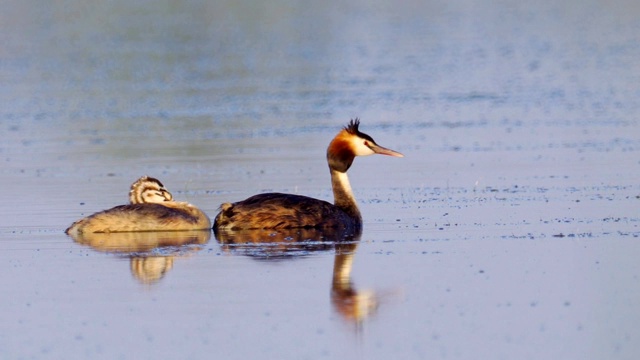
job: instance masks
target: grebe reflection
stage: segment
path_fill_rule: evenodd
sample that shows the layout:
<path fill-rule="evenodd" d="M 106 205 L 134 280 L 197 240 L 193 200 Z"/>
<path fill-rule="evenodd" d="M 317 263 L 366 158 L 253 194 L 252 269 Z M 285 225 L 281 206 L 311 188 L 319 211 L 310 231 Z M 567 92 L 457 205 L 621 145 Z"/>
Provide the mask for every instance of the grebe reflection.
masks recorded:
<path fill-rule="evenodd" d="M 293 259 L 319 252 L 333 250 L 337 242 L 358 242 L 360 237 L 360 231 L 354 233 L 341 228 L 313 229 L 301 228 L 294 229 L 277 229 L 229 230 L 215 230 L 214 234 L 222 249 L 226 253 L 249 256 L 261 260 Z"/>
<path fill-rule="evenodd" d="M 132 275 L 140 282 L 144 284 L 154 284 L 161 280 L 173 267 L 175 258 L 183 258 L 203 249 L 205 244 L 210 240 L 211 230 L 193 230 L 191 231 L 152 232 L 93 233 L 83 233 L 70 235 L 77 243 L 88 246 L 97 251 L 111 253 L 128 258 Z"/>
<path fill-rule="evenodd" d="M 351 274 L 357 243 L 342 243 L 336 245 L 336 252 L 334 262 L 331 292 L 331 301 L 334 308 L 345 320 L 359 324 L 364 320 L 375 313 L 378 307 L 379 302 L 377 293 L 371 290 L 364 290 L 360 291 L 356 289 L 351 278 Z"/>
<path fill-rule="evenodd" d="M 361 230 L 350 232 L 343 228 L 326 228 L 324 229 L 292 229 L 262 230 L 216 231 L 215 235 L 224 253 L 248 256 L 256 260 L 269 261 L 280 261 L 303 258 L 309 255 L 329 251 L 335 252 L 330 295 L 332 307 L 346 321 L 358 324 L 376 312 L 379 303 L 377 292 L 370 290 L 359 290 L 355 287 L 351 277 L 354 258 L 361 236 Z"/>

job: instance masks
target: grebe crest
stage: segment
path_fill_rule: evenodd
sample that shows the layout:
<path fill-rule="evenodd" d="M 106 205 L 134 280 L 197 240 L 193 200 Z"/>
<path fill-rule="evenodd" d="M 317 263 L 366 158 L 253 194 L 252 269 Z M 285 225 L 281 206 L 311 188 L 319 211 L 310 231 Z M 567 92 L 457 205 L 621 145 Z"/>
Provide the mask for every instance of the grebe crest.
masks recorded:
<path fill-rule="evenodd" d="M 397 157 L 404 157 L 401 153 L 382 147 L 376 144 L 372 137 L 364 133 L 359 130 L 360 120 L 357 118 L 351 120 L 332 141 L 327 149 L 327 158 L 330 169 L 345 173 L 350 167 L 356 156 L 365 156 L 377 154 L 387 155 Z"/>
<path fill-rule="evenodd" d="M 155 203 L 160 203 L 173 200 L 173 196 L 158 179 L 147 176 L 143 176 L 133 183 L 129 192 L 130 204 Z"/>
<path fill-rule="evenodd" d="M 240 202 L 222 204 L 214 223 L 214 229 L 225 229 L 229 230 L 246 229 L 307 228 L 344 227 L 356 230 L 360 229 L 362 221 L 346 172 L 352 164 L 355 157 L 379 154 L 397 157 L 404 157 L 401 153 L 380 146 L 368 135 L 359 130 L 360 120 L 356 118 L 351 120 L 332 140 L 327 149 L 327 161 L 329 166 L 334 196 L 334 204 L 320 200 L 298 195 L 275 193 L 258 194 Z"/>

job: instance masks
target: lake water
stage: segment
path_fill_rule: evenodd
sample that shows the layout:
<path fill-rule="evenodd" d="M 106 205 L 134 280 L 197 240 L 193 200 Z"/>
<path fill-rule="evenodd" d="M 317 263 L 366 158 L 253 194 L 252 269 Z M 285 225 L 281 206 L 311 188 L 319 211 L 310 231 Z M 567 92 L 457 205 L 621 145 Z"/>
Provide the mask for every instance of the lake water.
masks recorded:
<path fill-rule="evenodd" d="M 239 1 L 66 1 L 46 2 L 8 0 L 0 13 L 0 199 L 0 259 L 1 263 L 0 359 L 162 359 L 636 359 L 640 357 L 640 60 L 640 4 L 636 1 L 407 1 L 322 2 L 314 5 L 285 0 L 266 3 Z M 190 201 L 214 218 L 220 204 L 267 191 L 298 193 L 331 201 L 332 196 L 325 157 L 326 146 L 343 125 L 356 116 L 378 144 L 405 153 L 405 159 L 377 156 L 356 159 L 349 175 L 365 221 L 363 233 L 342 243 L 330 241 L 342 234 L 303 232 L 238 234 L 228 237 L 202 232 L 95 237 L 78 243 L 63 233 L 78 218 L 127 202 L 128 186 L 142 174 L 160 178 L 177 200 Z"/>

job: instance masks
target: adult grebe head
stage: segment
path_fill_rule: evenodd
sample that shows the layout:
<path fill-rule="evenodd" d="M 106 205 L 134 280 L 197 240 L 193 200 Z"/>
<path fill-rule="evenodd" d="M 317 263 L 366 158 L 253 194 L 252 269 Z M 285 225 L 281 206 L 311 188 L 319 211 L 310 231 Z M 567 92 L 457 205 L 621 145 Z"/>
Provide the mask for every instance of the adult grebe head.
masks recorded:
<path fill-rule="evenodd" d="M 129 193 L 129 197 L 131 204 L 150 203 L 160 203 L 174 200 L 171 194 L 158 179 L 146 176 L 143 176 L 131 185 L 131 189 Z"/>
<path fill-rule="evenodd" d="M 374 154 L 378 154 L 399 157 L 405 156 L 398 152 L 381 146 L 376 143 L 371 136 L 359 131 L 360 120 L 357 118 L 351 120 L 348 125 L 341 130 L 331 142 L 327 150 L 327 160 L 331 169 L 341 172 L 345 172 L 348 170 L 356 156 L 365 156 Z"/>

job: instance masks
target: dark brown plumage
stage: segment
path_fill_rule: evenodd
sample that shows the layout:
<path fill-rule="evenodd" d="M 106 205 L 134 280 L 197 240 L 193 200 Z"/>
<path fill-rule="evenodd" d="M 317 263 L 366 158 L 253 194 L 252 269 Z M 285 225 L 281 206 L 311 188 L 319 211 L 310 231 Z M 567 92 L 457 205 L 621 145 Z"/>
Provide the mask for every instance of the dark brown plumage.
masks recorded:
<path fill-rule="evenodd" d="M 350 227 L 354 226 L 352 217 L 348 216 L 345 211 L 328 202 L 300 195 L 277 193 L 266 193 L 252 196 L 243 201 L 232 204 L 227 203 L 222 205 L 220 214 L 216 217 L 215 228 L 239 229 L 264 228 L 272 229 L 298 228 L 316 228 L 345 226 Z M 239 219 L 243 225 L 238 224 Z"/>

